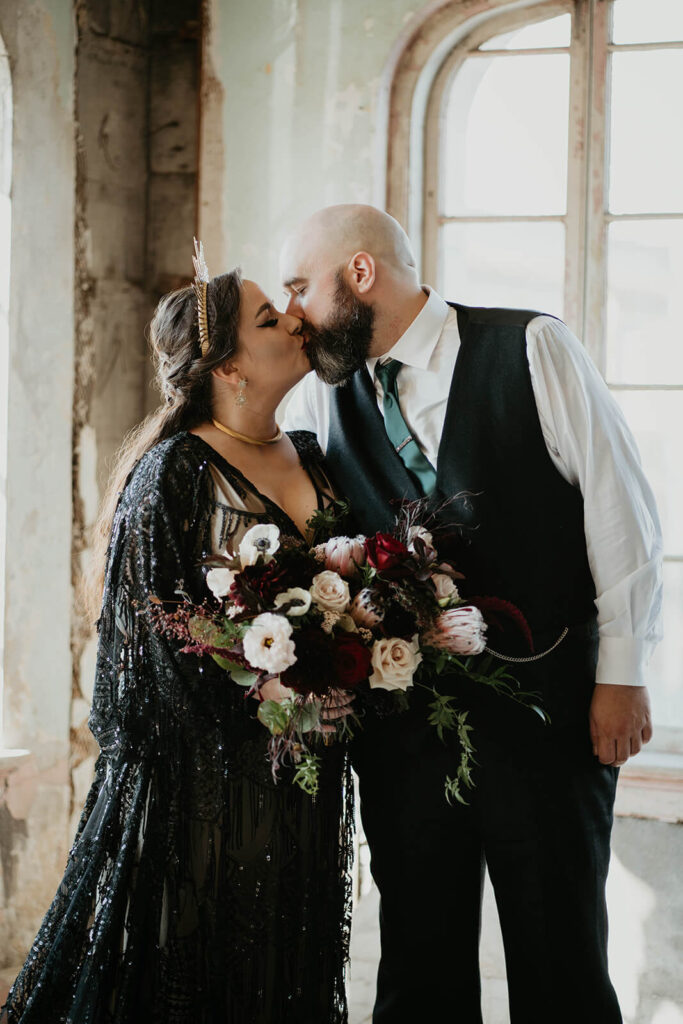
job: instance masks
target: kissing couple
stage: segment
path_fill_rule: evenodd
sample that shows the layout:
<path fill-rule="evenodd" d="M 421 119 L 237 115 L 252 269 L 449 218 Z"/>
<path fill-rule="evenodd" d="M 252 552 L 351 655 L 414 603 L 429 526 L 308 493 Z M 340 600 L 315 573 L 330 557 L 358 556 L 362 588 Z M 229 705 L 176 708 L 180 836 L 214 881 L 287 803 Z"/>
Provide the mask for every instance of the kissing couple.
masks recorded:
<path fill-rule="evenodd" d="M 103 502 L 88 584 L 100 639 L 90 726 L 102 751 L 64 877 L 0 1018 L 9 1024 L 71 1021 L 80 1024 L 341 1024 L 349 1018 L 344 983 L 349 940 L 353 814 L 351 765 L 358 775 L 361 814 L 380 897 L 381 951 L 374 1024 L 412 1024 L 417 1019 L 482 1024 L 478 947 L 484 867 L 493 882 L 505 946 L 511 1024 L 618 1024 L 622 1018 L 607 968 L 605 887 L 618 768 L 652 737 L 644 671 L 659 630 L 661 543 L 656 509 L 627 425 L 580 342 L 559 319 L 531 311 L 470 307 L 446 300 L 420 281 L 409 239 L 394 218 L 370 206 L 340 205 L 318 211 L 288 237 L 281 254 L 284 312 L 236 270 L 211 278 L 199 259 L 195 284 L 162 298 L 150 327 L 162 405 L 125 441 Z M 275 785 L 265 755 L 268 737 L 249 702 L 214 663 L 190 658 L 154 625 L 149 604 L 177 602 L 178 588 L 200 603 L 206 594 L 206 558 L 238 545 L 255 523 L 272 522 L 286 538 L 309 540 L 309 520 L 340 497 L 348 500 L 355 530 L 367 536 L 391 529 L 399 502 L 424 500 L 458 540 L 460 564 L 472 594 L 495 594 L 523 610 L 533 638 L 533 653 L 507 636 L 503 653 L 524 689 L 538 693 L 550 723 L 463 686 L 459 698 L 476 730 L 475 786 L 466 805 L 444 800 L 443 779 L 459 758 L 456 740 L 441 742 L 427 722 L 423 690 L 400 715 L 367 714 L 350 742 L 324 746 L 316 799 L 283 781 Z M 341 691 L 324 710 L 330 723 L 349 714 L 353 697 Z M 282 700 L 287 688 L 275 678 L 261 686 L 261 698 Z M 275 413 L 290 392 L 283 431 Z"/>

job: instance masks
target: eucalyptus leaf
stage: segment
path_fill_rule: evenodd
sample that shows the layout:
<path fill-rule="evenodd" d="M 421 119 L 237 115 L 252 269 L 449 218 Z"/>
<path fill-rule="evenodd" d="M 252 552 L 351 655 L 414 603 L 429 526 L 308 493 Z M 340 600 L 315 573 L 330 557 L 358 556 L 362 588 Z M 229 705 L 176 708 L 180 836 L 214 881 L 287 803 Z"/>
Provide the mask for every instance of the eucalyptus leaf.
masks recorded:
<path fill-rule="evenodd" d="M 309 701 L 297 707 L 296 725 L 297 730 L 304 733 L 312 731 L 319 723 L 320 719 L 321 703 L 318 701 Z"/>
<path fill-rule="evenodd" d="M 290 721 L 289 713 L 282 703 L 272 700 L 266 700 L 259 705 L 257 716 L 260 722 L 267 727 L 273 736 L 278 736 L 283 734 L 286 730 Z"/>
<path fill-rule="evenodd" d="M 258 678 L 257 674 L 230 660 L 218 654 L 212 654 L 212 658 L 218 665 L 229 673 L 233 681 L 240 686 L 251 687 L 254 685 Z"/>

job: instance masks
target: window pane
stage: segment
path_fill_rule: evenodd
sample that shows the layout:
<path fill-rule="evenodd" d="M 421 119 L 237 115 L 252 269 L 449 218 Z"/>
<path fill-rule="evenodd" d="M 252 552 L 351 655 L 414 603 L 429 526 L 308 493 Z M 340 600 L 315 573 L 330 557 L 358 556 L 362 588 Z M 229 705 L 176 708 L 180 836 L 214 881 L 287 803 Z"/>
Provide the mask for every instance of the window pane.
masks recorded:
<path fill-rule="evenodd" d="M 442 167 L 442 210 L 449 215 L 533 214 L 564 214 L 566 207 L 569 63 L 568 54 L 468 59 L 455 76 L 446 108 L 444 157 Z"/>
<path fill-rule="evenodd" d="M 683 87 L 683 50 L 662 50 L 643 52 L 616 52 L 612 57 L 611 142 L 609 209 L 615 213 L 664 212 L 683 212 L 683 133 L 680 128 Z"/>
<path fill-rule="evenodd" d="M 536 309 L 562 316 L 563 297 L 565 229 L 562 223 L 522 223 L 448 224 L 441 229 L 440 278 L 439 289 L 445 298 L 473 305 Z"/>
<path fill-rule="evenodd" d="M 680 626 L 683 621 L 683 563 L 664 563 L 663 639 L 654 654 L 647 671 L 647 678 L 650 683 L 653 723 L 670 728 L 683 725 L 683 688 L 680 683 L 683 660 L 683 631 Z M 652 745 L 657 746 L 656 734 Z"/>
<path fill-rule="evenodd" d="M 683 40 L 683 5 L 680 0 L 617 0 L 613 5 L 613 26 L 612 41 L 617 44 L 672 41 Z"/>
<path fill-rule="evenodd" d="M 641 456 L 643 467 L 656 497 L 663 530 L 665 554 L 683 556 L 683 477 L 678 439 L 683 435 L 683 391 L 632 391 L 626 392 L 614 391 L 614 395 L 625 414 L 628 424 L 635 436 Z"/>
<path fill-rule="evenodd" d="M 569 46 L 571 41 L 571 14 L 565 14 L 544 21 L 495 36 L 479 47 L 480 50 L 497 49 L 522 49 L 560 47 Z"/>
<path fill-rule="evenodd" d="M 607 315 L 607 352 L 606 375 L 609 383 L 644 384 L 683 384 L 683 330 L 680 307 L 680 293 L 683 280 L 683 220 L 670 221 L 630 221 L 614 222 L 609 225 L 608 242 Z"/>

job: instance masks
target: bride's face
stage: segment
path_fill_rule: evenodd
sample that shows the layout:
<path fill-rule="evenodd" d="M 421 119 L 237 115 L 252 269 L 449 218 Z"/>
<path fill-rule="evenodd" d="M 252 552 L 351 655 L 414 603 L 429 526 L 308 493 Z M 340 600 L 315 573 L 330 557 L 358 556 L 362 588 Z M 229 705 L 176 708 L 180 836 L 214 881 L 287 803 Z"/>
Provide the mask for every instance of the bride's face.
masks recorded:
<path fill-rule="evenodd" d="M 241 373 L 248 381 L 252 392 L 259 387 L 271 389 L 289 389 L 310 371 L 311 367 L 306 353 L 305 342 L 301 332 L 301 320 L 296 316 L 278 311 L 259 286 L 254 281 L 244 280 L 240 306 L 238 343 L 236 353 L 232 360 Z"/>

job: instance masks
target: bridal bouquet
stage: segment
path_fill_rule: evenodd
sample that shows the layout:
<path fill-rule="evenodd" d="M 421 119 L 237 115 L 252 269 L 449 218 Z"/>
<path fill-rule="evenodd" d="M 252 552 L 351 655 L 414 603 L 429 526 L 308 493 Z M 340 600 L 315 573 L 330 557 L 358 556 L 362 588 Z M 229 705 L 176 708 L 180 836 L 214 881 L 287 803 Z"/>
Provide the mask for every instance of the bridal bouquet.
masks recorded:
<path fill-rule="evenodd" d="M 270 732 L 269 755 L 274 776 L 285 761 L 295 764 L 294 782 L 311 795 L 317 792 L 320 761 L 315 745 L 348 734 L 357 717 L 347 714 L 334 718 L 334 707 L 340 695 L 364 693 L 362 704 L 372 704 L 372 691 L 388 691 L 396 711 L 407 707 L 411 687 L 422 686 L 430 689 L 429 720 L 443 740 L 444 730 L 455 730 L 462 754 L 456 776 L 446 779 L 446 797 L 465 803 L 463 791 L 471 786 L 475 751 L 466 712 L 459 709 L 453 696 L 443 695 L 422 680 L 446 671 L 460 673 L 530 707 L 544 717 L 532 694 L 522 693 L 504 664 L 496 666 L 485 656 L 487 615 L 507 615 L 529 634 L 524 618 L 516 608 L 493 598 L 479 599 L 479 606 L 461 599 L 456 582 L 463 578 L 454 565 L 440 558 L 431 533 L 415 522 L 417 508 L 409 503 L 400 510 L 393 532 L 367 537 L 330 536 L 349 507 L 337 502 L 337 507 L 318 512 L 309 522 L 313 541 L 310 545 L 281 534 L 276 524 L 256 524 L 244 534 L 237 550 L 210 559 L 206 583 L 216 601 L 197 605 L 186 602 L 174 613 L 162 613 L 164 628 L 184 640 L 183 652 L 212 657 L 248 695 L 259 697 L 258 718 Z M 261 690 L 270 679 L 281 683 L 280 700 L 264 699 Z"/>

